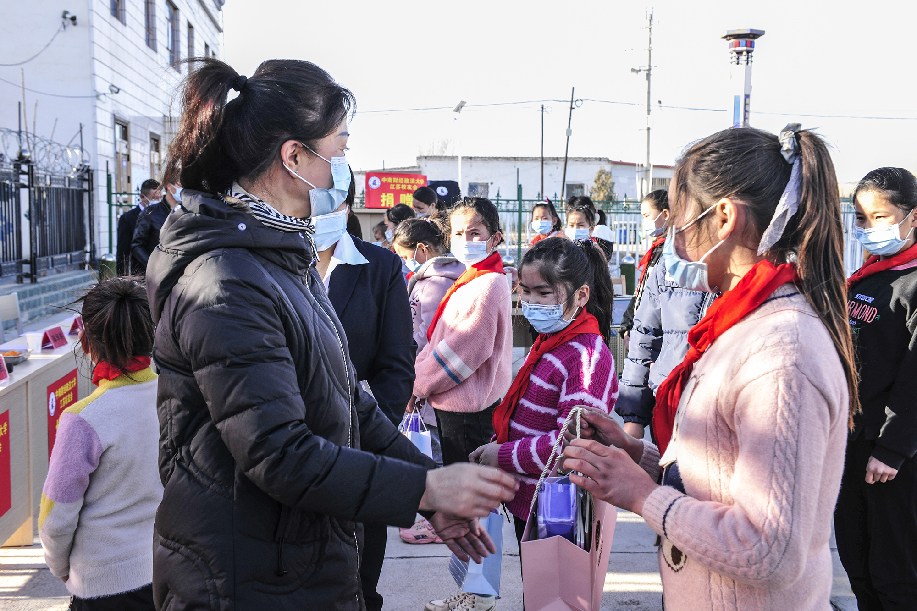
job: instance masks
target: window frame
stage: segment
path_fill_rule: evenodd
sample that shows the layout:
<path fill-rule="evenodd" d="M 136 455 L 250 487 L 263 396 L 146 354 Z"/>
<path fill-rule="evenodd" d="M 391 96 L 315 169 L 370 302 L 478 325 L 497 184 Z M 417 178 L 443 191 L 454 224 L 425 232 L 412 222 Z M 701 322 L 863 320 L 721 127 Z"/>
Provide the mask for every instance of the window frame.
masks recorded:
<path fill-rule="evenodd" d="M 155 52 L 158 51 L 156 20 L 156 0 L 144 0 L 144 14 L 145 22 L 144 22 L 146 42 L 147 46 Z"/>
<path fill-rule="evenodd" d="M 112 16 L 119 20 L 122 24 L 126 25 L 126 0 L 110 0 L 110 12 Z"/>
<path fill-rule="evenodd" d="M 180 48 L 180 43 L 181 23 L 179 10 L 172 2 L 166 0 L 166 47 L 169 63 L 176 71 L 180 72 L 181 70 L 179 62 L 181 61 Z"/>

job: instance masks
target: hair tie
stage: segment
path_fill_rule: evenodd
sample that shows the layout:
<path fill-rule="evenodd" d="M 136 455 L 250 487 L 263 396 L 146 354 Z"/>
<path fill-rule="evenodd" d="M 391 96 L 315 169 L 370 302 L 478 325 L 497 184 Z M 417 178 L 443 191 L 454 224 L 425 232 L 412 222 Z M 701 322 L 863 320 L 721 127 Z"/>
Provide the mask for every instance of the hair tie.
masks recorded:
<path fill-rule="evenodd" d="M 780 240 L 789 221 L 797 211 L 800 203 L 801 185 L 801 157 L 798 143 L 796 139 L 796 133 L 801 130 L 801 125 L 797 123 L 790 123 L 779 133 L 779 140 L 781 144 L 781 154 L 787 162 L 792 165 L 791 175 L 775 209 L 772 219 L 762 235 L 757 254 L 761 256 Z"/>
<path fill-rule="evenodd" d="M 237 75 L 233 80 L 230 85 L 232 89 L 237 90 L 235 91 L 241 92 L 247 81 L 247 77 L 243 75 Z"/>
<path fill-rule="evenodd" d="M 781 131 L 778 136 L 781 147 L 781 154 L 788 164 L 793 164 L 799 154 L 799 146 L 796 137 L 798 132 L 801 131 L 801 123 L 789 123 Z"/>

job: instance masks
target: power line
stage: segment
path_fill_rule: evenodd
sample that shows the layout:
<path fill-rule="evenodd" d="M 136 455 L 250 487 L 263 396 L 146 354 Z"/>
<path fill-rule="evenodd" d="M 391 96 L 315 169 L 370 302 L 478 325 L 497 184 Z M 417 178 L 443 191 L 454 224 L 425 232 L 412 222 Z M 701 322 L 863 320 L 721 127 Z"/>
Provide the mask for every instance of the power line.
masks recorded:
<path fill-rule="evenodd" d="M 0 67 L 11 67 L 20 66 L 25 64 L 33 60 L 43 53 L 47 49 L 60 33 L 62 31 L 65 29 L 65 24 L 62 23 L 61 28 L 57 30 L 47 44 L 33 56 L 23 61 L 15 63 L 6 64 L 0 63 Z"/>
<path fill-rule="evenodd" d="M 98 95 L 68 95 L 51 93 L 39 91 L 26 87 L 25 90 L 31 93 L 53 97 L 77 99 L 90 98 L 94 98 Z M 21 88 L 21 84 L 6 80 L 7 79 L 0 78 L 0 82 L 8 84 L 17 88 Z"/>

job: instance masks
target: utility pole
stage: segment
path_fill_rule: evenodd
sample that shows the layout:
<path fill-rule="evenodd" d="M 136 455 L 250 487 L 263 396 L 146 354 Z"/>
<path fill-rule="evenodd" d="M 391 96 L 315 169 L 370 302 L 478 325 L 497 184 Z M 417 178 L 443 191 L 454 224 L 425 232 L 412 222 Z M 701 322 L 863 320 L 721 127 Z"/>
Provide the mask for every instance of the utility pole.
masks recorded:
<path fill-rule="evenodd" d="M 651 137 L 651 86 L 652 64 L 652 37 L 653 15 L 652 8 L 648 14 L 648 59 L 647 66 L 643 68 L 632 68 L 631 72 L 637 74 L 641 72 L 646 72 L 647 96 L 646 119 L 646 159 L 644 169 L 644 182 L 639 186 L 640 200 L 652 191 Z"/>
<path fill-rule="evenodd" d="M 545 108 L 543 103 L 541 106 L 541 158 L 540 162 L 541 166 L 541 174 L 540 191 L 539 193 L 541 198 L 545 198 L 544 191 L 544 116 Z"/>
<path fill-rule="evenodd" d="M 562 177 L 561 196 L 564 201 L 566 200 L 566 192 L 565 188 L 568 157 L 570 138 L 572 134 L 571 124 L 572 126 L 572 111 L 574 107 L 574 98 L 575 86 L 571 90 L 571 96 L 568 120 L 568 127 L 566 131 L 566 145 Z"/>
<path fill-rule="evenodd" d="M 458 165 L 457 169 L 459 190 L 460 194 L 463 192 L 462 185 L 462 163 L 461 140 L 460 125 L 457 124 L 457 155 Z M 455 120 L 459 121 L 461 111 L 466 104 L 466 101 L 461 100 L 452 111 L 456 113 Z"/>

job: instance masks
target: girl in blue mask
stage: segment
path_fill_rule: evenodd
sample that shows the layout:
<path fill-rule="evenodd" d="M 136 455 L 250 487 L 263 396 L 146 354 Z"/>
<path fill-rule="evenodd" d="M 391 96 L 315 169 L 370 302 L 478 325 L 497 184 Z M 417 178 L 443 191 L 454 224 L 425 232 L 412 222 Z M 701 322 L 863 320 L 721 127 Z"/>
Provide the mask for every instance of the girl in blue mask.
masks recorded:
<path fill-rule="evenodd" d="M 845 468 L 835 515 L 835 527 L 839 556 L 846 570 L 860 609 L 912 608 L 917 586 L 917 515 L 917 411 L 914 404 L 913 380 L 917 375 L 917 247 L 915 241 L 917 198 L 917 179 L 906 169 L 885 167 L 869 172 L 859 183 L 852 198 L 856 214 L 854 236 L 872 256 L 847 282 L 847 315 L 854 337 L 860 376 L 859 395 L 861 410 L 852 418 L 854 426 L 847 443 Z"/>
<path fill-rule="evenodd" d="M 567 203 L 565 236 L 571 240 L 578 241 L 591 240 L 601 248 L 606 257 L 610 259 L 614 250 L 613 242 L 593 235 L 599 219 L 598 211 L 590 198 L 586 196 L 572 196 Z"/>
<path fill-rule="evenodd" d="M 553 204 L 548 198 L 532 207 L 530 226 L 533 237 L 531 241 L 531 246 L 546 238 L 564 235 L 560 219 Z"/>
<path fill-rule="evenodd" d="M 606 260 L 600 248 L 591 241 L 575 242 L 562 238 L 548 238 L 535 245 L 524 255 L 520 268 L 519 294 L 523 313 L 539 334 L 523 365 L 494 415 L 495 442 L 481 446 L 471 455 L 477 462 L 499 468 L 518 477 L 522 483 L 514 499 L 506 506 L 515 517 L 517 539 L 521 539 L 536 484 L 567 415 L 575 405 L 587 405 L 610 414 L 618 395 L 618 385 L 613 356 L 606 344 L 611 322 L 612 287 Z"/>

